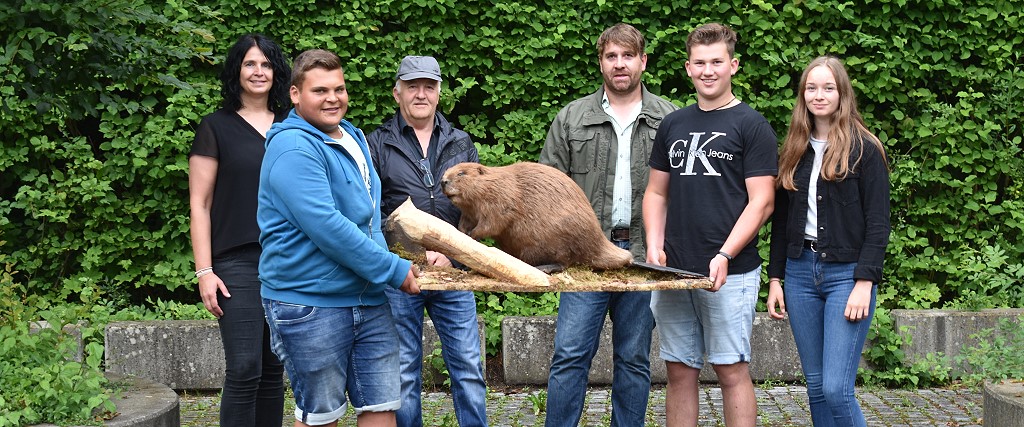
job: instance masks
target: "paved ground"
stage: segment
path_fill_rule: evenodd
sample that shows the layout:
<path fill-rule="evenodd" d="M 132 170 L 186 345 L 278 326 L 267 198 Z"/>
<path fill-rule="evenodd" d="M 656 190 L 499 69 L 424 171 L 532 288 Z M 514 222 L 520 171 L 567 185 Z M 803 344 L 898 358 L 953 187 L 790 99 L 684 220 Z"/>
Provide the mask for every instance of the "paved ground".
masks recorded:
<path fill-rule="evenodd" d="M 858 395 L 869 426 L 909 426 L 980 427 L 982 423 L 982 398 L 980 390 L 960 389 L 930 389 L 912 390 L 858 389 Z M 811 426 L 804 386 L 763 384 L 756 387 L 759 416 L 758 425 L 774 427 L 799 426 Z M 524 388 L 516 391 L 490 392 L 488 398 L 488 415 L 491 426 L 511 427 L 524 426 L 543 426 L 544 389 Z M 185 394 L 181 396 L 181 425 L 193 427 L 218 426 L 218 395 Z M 457 426 L 452 413 L 450 394 L 433 392 L 424 395 L 424 426 Z M 608 388 L 590 388 L 582 426 L 608 426 L 611 408 Z M 719 388 L 709 384 L 702 389 L 699 426 L 723 426 L 721 393 Z M 647 426 L 664 426 L 664 387 L 656 386 L 652 389 Z M 354 416 L 350 413 L 340 421 L 339 426 L 355 426 Z M 289 404 L 282 426 L 293 426 L 293 419 L 289 414 L 293 410 Z"/>

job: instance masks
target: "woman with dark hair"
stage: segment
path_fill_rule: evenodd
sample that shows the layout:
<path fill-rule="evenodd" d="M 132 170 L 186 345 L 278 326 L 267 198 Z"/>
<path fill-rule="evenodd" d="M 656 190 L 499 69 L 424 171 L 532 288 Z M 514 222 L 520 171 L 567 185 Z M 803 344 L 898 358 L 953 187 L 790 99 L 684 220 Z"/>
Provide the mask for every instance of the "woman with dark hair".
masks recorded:
<path fill-rule="evenodd" d="M 768 273 L 770 279 L 767 307 L 771 317 L 781 319 L 788 313 L 806 382 L 813 425 L 818 426 L 865 426 L 865 420 L 854 393 L 854 387 L 861 354 L 875 309 L 876 288 L 882 277 L 883 263 L 890 232 L 890 184 L 885 150 L 879 139 L 868 130 L 858 110 L 852 85 L 844 65 L 836 57 L 824 56 L 813 60 L 803 72 L 789 130 L 780 154 Z"/>
<path fill-rule="evenodd" d="M 203 118 L 197 130 L 189 156 L 190 227 L 199 291 L 205 308 L 218 318 L 224 350 L 226 369 L 220 411 L 220 426 L 281 426 L 284 400 L 283 366 L 270 348 L 269 331 L 261 301 L 258 262 L 261 252 L 256 216 L 259 173 L 265 149 L 266 134 L 273 123 L 285 119 L 289 105 L 290 68 L 278 45 L 264 35 L 253 34 L 243 36 L 231 47 L 221 73 L 223 107 Z"/>

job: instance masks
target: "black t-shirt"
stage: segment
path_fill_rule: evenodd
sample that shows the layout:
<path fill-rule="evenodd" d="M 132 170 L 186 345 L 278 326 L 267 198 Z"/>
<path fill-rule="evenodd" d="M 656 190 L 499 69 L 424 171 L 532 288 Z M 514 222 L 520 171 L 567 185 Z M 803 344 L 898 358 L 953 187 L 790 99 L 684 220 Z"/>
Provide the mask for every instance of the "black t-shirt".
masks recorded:
<path fill-rule="evenodd" d="M 203 118 L 197 129 L 189 156 L 200 155 L 218 159 L 218 164 L 211 211 L 211 249 L 214 258 L 233 248 L 250 243 L 258 243 L 260 231 L 256 220 L 257 198 L 260 168 L 265 151 L 265 138 L 236 112 L 222 108 Z M 283 120 L 287 114 L 277 114 L 275 122 Z"/>
<path fill-rule="evenodd" d="M 671 113 L 664 118 L 656 134 L 649 164 L 652 168 L 670 173 L 665 238 L 667 265 L 708 275 L 709 263 L 721 248 L 748 202 L 745 178 L 777 175 L 777 135 L 763 116 L 743 102 L 732 108 L 705 112 L 693 105 Z M 762 262 L 757 250 L 755 237 L 729 264 L 729 275 L 751 271 Z"/>

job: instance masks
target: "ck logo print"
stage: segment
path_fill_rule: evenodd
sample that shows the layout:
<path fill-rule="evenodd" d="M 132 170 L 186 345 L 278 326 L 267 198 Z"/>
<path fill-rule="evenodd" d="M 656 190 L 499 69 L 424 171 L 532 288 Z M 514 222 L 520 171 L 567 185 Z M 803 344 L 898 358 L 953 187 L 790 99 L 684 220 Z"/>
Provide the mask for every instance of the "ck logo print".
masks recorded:
<path fill-rule="evenodd" d="M 682 139 L 676 140 L 669 148 L 669 159 L 672 169 L 684 169 L 679 175 L 698 175 L 695 166 L 699 160 L 704 176 L 719 176 L 723 175 L 713 167 L 709 159 L 714 158 L 730 161 L 733 159 L 733 154 L 707 148 L 710 143 L 727 134 L 719 132 L 712 132 L 710 137 L 701 143 L 701 139 L 707 134 L 704 132 L 693 132 L 689 141 Z"/>

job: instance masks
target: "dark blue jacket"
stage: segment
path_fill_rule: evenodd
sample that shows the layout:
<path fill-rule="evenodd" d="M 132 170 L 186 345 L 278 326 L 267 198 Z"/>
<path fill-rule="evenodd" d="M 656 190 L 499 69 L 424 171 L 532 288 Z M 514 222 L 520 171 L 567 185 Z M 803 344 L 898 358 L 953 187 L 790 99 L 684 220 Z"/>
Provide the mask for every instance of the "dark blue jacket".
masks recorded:
<path fill-rule="evenodd" d="M 457 227 L 461 213 L 447 198 L 442 191 L 440 184 L 442 175 L 451 167 L 459 163 L 479 161 L 477 149 L 467 133 L 454 127 L 439 113 L 435 111 L 435 131 L 437 135 L 437 149 L 433 151 L 433 158 L 429 159 L 433 185 L 429 187 L 425 184 L 424 173 L 417 164 L 423 157 L 421 151 L 404 138 L 399 127 L 399 113 L 397 113 L 370 134 L 367 138 L 373 164 L 377 171 L 382 183 L 381 213 L 385 219 L 410 196 L 417 208 Z"/>
<path fill-rule="evenodd" d="M 826 262 L 857 262 L 853 278 L 870 280 L 877 284 L 882 278 L 883 262 L 890 233 L 890 181 L 884 156 L 871 142 L 861 141 L 863 155 L 859 163 L 855 163 L 860 151 L 855 147 L 851 154 L 850 164 L 853 169 L 842 181 L 825 181 L 817 176 L 817 257 Z M 798 165 L 794 175 L 797 191 L 790 191 L 780 188 L 776 194 L 772 225 L 770 257 L 768 272 L 769 277 L 784 278 L 786 258 L 799 258 L 804 245 L 808 191 L 814 151 L 808 148 Z"/>

